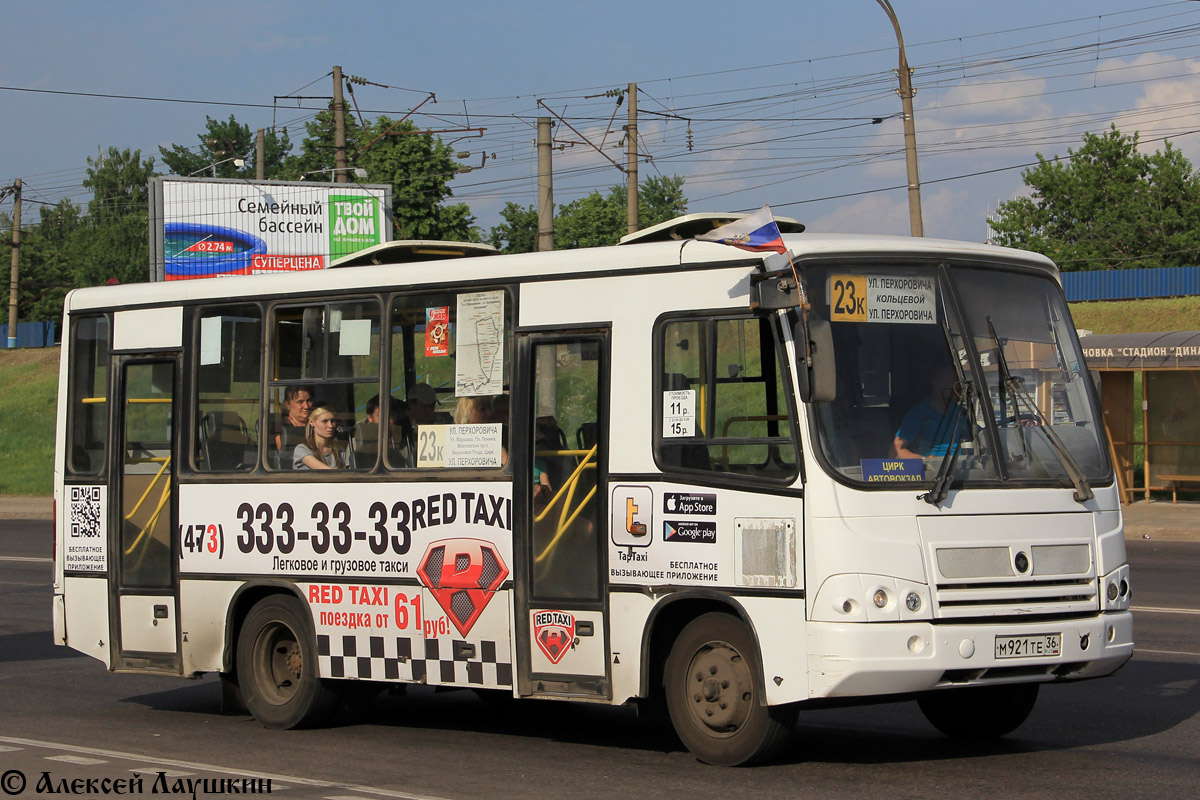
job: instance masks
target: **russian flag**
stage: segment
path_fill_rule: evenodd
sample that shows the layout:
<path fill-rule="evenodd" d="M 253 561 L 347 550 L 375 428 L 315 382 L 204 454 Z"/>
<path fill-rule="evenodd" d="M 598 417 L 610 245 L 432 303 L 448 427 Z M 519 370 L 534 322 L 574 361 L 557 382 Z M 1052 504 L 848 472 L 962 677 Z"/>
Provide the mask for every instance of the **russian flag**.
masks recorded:
<path fill-rule="evenodd" d="M 760 210 L 725 225 L 718 227 L 707 233 L 695 236 L 697 240 L 710 241 L 729 245 L 751 251 L 772 251 L 785 254 L 788 250 L 782 241 L 781 234 L 768 205 L 764 205 Z"/>

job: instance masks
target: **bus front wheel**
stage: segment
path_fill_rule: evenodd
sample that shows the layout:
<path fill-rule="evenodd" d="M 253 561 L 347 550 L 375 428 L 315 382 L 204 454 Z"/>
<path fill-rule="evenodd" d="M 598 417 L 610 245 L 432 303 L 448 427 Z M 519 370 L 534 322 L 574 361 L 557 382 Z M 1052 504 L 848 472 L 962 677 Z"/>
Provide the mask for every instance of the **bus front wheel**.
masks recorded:
<path fill-rule="evenodd" d="M 796 706 L 766 706 L 761 703 L 760 673 L 753 638 L 743 622 L 734 616 L 721 613 L 707 613 L 690 622 L 682 631 L 673 645 L 666 663 L 665 685 L 667 705 L 674 729 L 685 746 L 702 761 L 719 766 L 735 766 L 768 760 L 785 744 L 796 719 Z"/>
<path fill-rule="evenodd" d="M 267 728 L 284 729 L 317 726 L 327 722 L 339 705 L 339 693 L 327 682 L 318 678 L 316 647 L 307 612 L 301 601 L 291 595 L 273 595 L 255 603 L 245 620 L 239 634 L 237 650 L 237 674 L 246 706 L 256 719 Z"/>
<path fill-rule="evenodd" d="M 919 697 L 918 704 L 926 719 L 942 733 L 953 738 L 968 740 L 984 740 L 1000 738 L 1012 732 L 1026 720 L 1032 711 L 1038 695 L 1039 683 L 1027 683 L 990 686 L 968 687 L 930 692 Z"/>

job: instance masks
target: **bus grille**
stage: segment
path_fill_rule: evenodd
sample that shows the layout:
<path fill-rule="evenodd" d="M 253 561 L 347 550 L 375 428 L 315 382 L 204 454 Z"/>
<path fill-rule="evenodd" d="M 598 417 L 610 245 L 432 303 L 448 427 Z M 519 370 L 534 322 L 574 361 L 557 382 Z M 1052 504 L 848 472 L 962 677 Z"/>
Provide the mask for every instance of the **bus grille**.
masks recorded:
<path fill-rule="evenodd" d="M 1090 545 L 1083 543 L 1035 545 L 1024 548 L 1002 546 L 937 548 L 935 556 L 938 574 L 935 593 L 936 615 L 940 618 L 962 618 L 1031 615 L 1058 615 L 1093 612 L 1098 608 L 1098 585 L 1092 563 Z M 1021 573 L 1014 567 L 1019 553 L 1029 561 Z"/>

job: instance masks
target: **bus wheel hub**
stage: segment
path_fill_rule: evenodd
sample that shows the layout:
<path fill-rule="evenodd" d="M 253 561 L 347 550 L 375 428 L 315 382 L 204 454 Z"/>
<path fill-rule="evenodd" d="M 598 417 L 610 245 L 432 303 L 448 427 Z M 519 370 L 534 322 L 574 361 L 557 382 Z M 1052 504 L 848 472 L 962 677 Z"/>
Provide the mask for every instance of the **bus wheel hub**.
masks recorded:
<path fill-rule="evenodd" d="M 690 707 L 695 718 L 713 733 L 728 734 L 736 732 L 744 723 L 752 707 L 753 698 L 751 677 L 744 661 L 739 653 L 724 643 L 714 643 L 697 653 L 693 659 L 689 673 L 691 680 Z"/>

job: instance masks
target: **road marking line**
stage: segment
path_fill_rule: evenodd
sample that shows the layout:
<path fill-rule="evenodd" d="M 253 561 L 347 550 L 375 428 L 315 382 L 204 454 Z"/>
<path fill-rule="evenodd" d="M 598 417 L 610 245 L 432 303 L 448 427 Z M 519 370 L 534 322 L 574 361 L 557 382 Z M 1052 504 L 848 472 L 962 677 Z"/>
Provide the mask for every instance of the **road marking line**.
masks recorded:
<path fill-rule="evenodd" d="M 1152 649 L 1140 648 L 1135 646 L 1135 653 L 1145 653 L 1171 655 L 1178 655 L 1200 657 L 1200 652 L 1180 651 L 1175 651 Z"/>
<path fill-rule="evenodd" d="M 346 790 L 376 797 L 396 798 L 400 800 L 449 800 L 442 797 L 409 793 L 343 782 L 327 781 L 316 779 L 252 771 L 218 765 L 164 758 L 148 757 L 143 754 L 131 753 L 16 737 L 0 736 L 0 742 L 31 747 L 38 747 L 111 758 L 117 758 L 138 762 L 186 768 L 255 779 L 261 779 L 321 788 Z"/>
<path fill-rule="evenodd" d="M 45 563 L 53 563 L 54 558 L 38 557 L 22 557 L 0 556 L 0 561 L 30 562 Z"/>
<path fill-rule="evenodd" d="M 1143 607 L 1133 606 L 1130 610 L 1135 612 L 1156 613 L 1191 614 L 1196 615 L 1200 615 L 1200 610 L 1196 609 L 1173 608 L 1165 607 Z"/>
<path fill-rule="evenodd" d="M 56 756 L 45 756 L 46 760 L 58 761 L 82 765 L 94 765 L 107 763 L 106 759 L 98 759 L 75 755 L 60 755 Z"/>
<path fill-rule="evenodd" d="M 171 778 L 186 777 L 194 775 L 194 772 L 171 770 L 164 770 L 156 766 L 148 766 L 139 768 L 132 768 L 128 771 L 139 774 L 156 774 L 160 772 L 167 777 Z"/>

